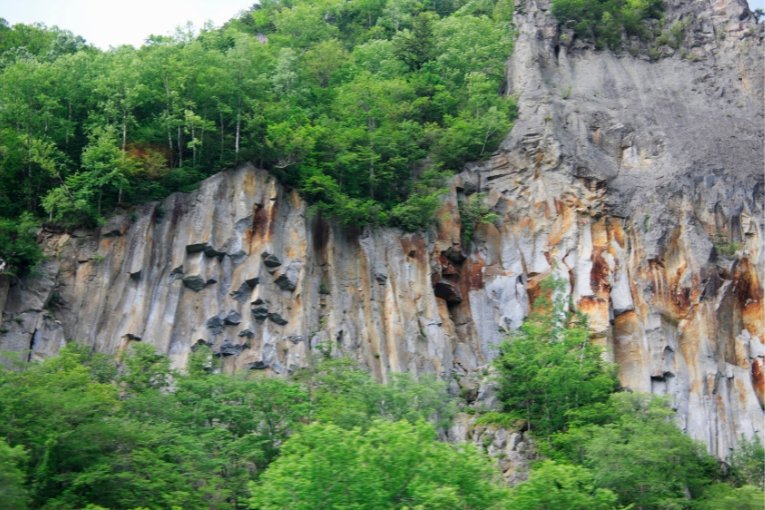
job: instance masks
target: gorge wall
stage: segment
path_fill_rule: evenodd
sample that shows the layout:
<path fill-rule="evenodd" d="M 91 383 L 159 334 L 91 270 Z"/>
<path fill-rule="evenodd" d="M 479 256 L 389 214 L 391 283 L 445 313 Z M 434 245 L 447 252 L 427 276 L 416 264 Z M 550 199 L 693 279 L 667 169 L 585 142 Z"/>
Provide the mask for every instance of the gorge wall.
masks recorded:
<path fill-rule="evenodd" d="M 282 375 L 307 364 L 313 351 L 345 352 L 362 362 L 381 379 L 396 371 L 437 374 L 463 387 L 492 360 L 495 345 L 522 322 L 543 278 L 552 275 L 563 279 L 572 303 L 589 316 L 592 332 L 619 366 L 621 383 L 630 389 L 670 395 L 685 431 L 723 457 L 741 436 L 763 435 L 765 329 L 762 278 L 765 261 L 763 251 L 763 30 L 741 0 L 669 1 L 667 22 L 684 21 L 682 51 L 660 46 L 660 58 L 595 50 L 557 27 L 546 0 L 517 1 L 515 50 L 508 66 L 508 91 L 518 97 L 519 119 L 496 155 L 457 174 L 433 229 L 423 234 L 406 234 L 393 229 L 346 229 L 313 215 L 295 191 L 285 189 L 266 172 L 247 165 L 211 176 L 194 193 L 178 194 L 113 218 L 99 230 L 40 234 L 49 257 L 37 274 L 22 281 L 0 281 L 0 348 L 34 359 L 54 354 L 67 340 L 78 340 L 106 353 L 118 353 L 133 341 L 150 342 L 181 367 L 196 344 L 209 344 L 228 370 L 258 370 Z M 479 191 L 500 220 L 477 227 L 471 246 L 461 246 L 458 202 Z"/>

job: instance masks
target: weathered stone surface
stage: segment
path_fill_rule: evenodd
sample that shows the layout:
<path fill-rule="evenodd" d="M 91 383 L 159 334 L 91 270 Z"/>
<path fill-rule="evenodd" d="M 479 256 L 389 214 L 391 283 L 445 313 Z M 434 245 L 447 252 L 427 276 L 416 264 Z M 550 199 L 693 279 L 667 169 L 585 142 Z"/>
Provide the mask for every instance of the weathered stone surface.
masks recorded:
<path fill-rule="evenodd" d="M 237 325 L 241 323 L 242 317 L 240 313 L 236 311 L 232 310 L 225 316 L 224 321 L 224 325 Z"/>
<path fill-rule="evenodd" d="M 198 292 L 205 288 L 208 282 L 199 275 L 192 275 L 183 278 L 182 281 L 184 286 L 195 292 Z"/>
<path fill-rule="evenodd" d="M 228 357 L 229 356 L 239 356 L 246 347 L 247 346 L 232 344 L 229 340 L 225 340 L 219 349 L 213 353 L 216 356 Z"/>
<path fill-rule="evenodd" d="M 433 284 L 434 295 L 437 297 L 445 300 L 448 305 L 457 305 L 461 303 L 463 299 L 459 290 L 455 283 L 447 280 L 441 280 Z"/>
<path fill-rule="evenodd" d="M 280 275 L 276 278 L 275 282 L 282 290 L 286 290 L 292 292 L 298 287 L 302 266 L 303 268 L 303 262 L 296 260 L 291 260 L 284 268 Z"/>
<path fill-rule="evenodd" d="M 253 317 L 257 320 L 262 321 L 269 317 L 269 312 L 267 308 L 262 306 L 252 308 L 251 312 Z"/>
<path fill-rule="evenodd" d="M 224 327 L 224 321 L 219 316 L 215 316 L 208 319 L 205 324 L 208 330 L 214 335 L 219 335 L 223 333 Z"/>
<path fill-rule="evenodd" d="M 279 313 L 268 313 L 268 318 L 273 322 L 281 326 L 287 325 L 288 321 L 283 318 Z"/>
<path fill-rule="evenodd" d="M 274 255 L 264 251 L 261 255 L 264 265 L 270 268 L 274 268 L 280 266 L 282 263 L 279 258 Z"/>
<path fill-rule="evenodd" d="M 182 278 L 184 274 L 184 270 L 183 265 L 182 265 L 175 267 L 170 273 L 170 278 L 174 279 L 181 278 Z"/>
<path fill-rule="evenodd" d="M 530 469 L 530 460 L 534 457 L 535 451 L 534 447 L 523 431 L 519 430 L 510 431 L 496 426 L 475 425 L 476 416 L 463 413 L 459 413 L 455 418 L 448 432 L 448 440 L 458 442 L 472 442 L 476 448 L 484 452 L 494 459 L 506 482 L 511 485 L 516 485 L 527 480 Z"/>
<path fill-rule="evenodd" d="M 620 382 L 630 389 L 666 394 L 672 399 L 683 429 L 723 457 L 741 436 L 763 435 L 765 320 L 763 309 L 763 115 L 762 26 L 750 22 L 739 0 L 708 2 L 669 1 L 668 20 L 689 19 L 685 42 L 692 59 L 676 54 L 658 61 L 592 49 L 576 40 L 564 45 L 545 0 L 518 0 L 515 18 L 517 37 L 507 76 L 509 92 L 517 96 L 519 119 L 498 152 L 484 162 L 471 165 L 455 177 L 433 230 L 418 235 L 386 228 L 351 231 L 311 215 L 298 195 L 279 186 L 273 176 L 247 165 L 212 176 L 195 191 L 139 207 L 120 235 L 42 233 L 49 258 L 41 275 L 6 287 L 0 347 L 41 357 L 55 352 L 70 337 L 106 352 L 117 353 L 126 332 L 137 332 L 183 367 L 196 339 L 211 337 L 205 321 L 235 311 L 243 317 L 238 328 L 253 333 L 238 355 L 220 355 L 224 371 L 247 370 L 254 365 L 278 375 L 307 365 L 312 350 L 331 348 L 351 355 L 383 381 L 392 372 L 432 373 L 449 380 L 468 378 L 489 363 L 498 343 L 525 318 L 545 276 L 564 280 L 563 297 L 589 316 L 591 327 L 620 368 Z M 494 225 L 478 225 L 470 247 L 461 247 L 458 199 L 475 192 L 485 193 L 486 204 L 501 217 Z M 434 277 L 450 284 L 451 303 L 436 296 Z M 504 446 L 517 440 L 495 431 L 497 451 L 519 452 Z M 294 290 L 286 293 L 275 281 L 292 269 Z M 204 256 L 205 245 L 236 256 Z M 244 296 L 233 296 L 253 279 L 259 279 Z M 476 398 L 491 400 L 490 392 L 479 387 Z M 189 277 L 198 292 L 184 292 Z M 62 306 L 52 306 L 54 292 Z"/>
<path fill-rule="evenodd" d="M 249 300 L 251 296 L 254 286 L 251 285 L 246 281 L 240 285 L 238 289 L 230 293 L 231 297 L 237 301 L 243 303 Z"/>
<path fill-rule="evenodd" d="M 223 251 L 218 250 L 213 247 L 208 245 L 204 248 L 204 252 L 205 256 L 210 257 L 215 257 L 220 259 L 221 258 L 227 254 Z"/>
<path fill-rule="evenodd" d="M 204 242 L 202 243 L 193 243 L 186 246 L 186 252 L 189 254 L 199 253 L 204 251 L 209 246 L 208 243 Z"/>

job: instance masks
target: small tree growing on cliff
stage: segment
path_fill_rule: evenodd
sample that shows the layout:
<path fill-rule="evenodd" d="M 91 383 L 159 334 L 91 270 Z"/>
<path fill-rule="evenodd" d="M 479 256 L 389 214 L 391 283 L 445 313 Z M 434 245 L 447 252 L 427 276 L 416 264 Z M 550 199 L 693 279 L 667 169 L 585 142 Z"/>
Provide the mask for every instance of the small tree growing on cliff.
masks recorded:
<path fill-rule="evenodd" d="M 566 430 L 572 414 L 593 405 L 605 402 L 617 388 L 614 367 L 604 361 L 602 357 L 602 349 L 591 342 L 585 315 L 565 312 L 562 299 L 552 300 L 544 295 L 535 301 L 533 311 L 518 331 L 514 332 L 500 347 L 500 351 L 495 363 L 499 373 L 500 398 L 507 412 L 527 421 L 529 428 L 538 436 L 544 437 L 556 432 Z M 552 280 L 542 282 L 542 293 L 553 295 L 561 283 Z"/>

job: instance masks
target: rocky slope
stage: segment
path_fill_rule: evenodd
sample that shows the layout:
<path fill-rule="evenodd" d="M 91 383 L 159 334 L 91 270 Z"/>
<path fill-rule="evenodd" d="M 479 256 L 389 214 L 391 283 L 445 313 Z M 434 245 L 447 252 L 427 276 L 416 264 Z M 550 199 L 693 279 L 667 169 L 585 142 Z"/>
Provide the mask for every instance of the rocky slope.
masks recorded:
<path fill-rule="evenodd" d="M 684 21 L 682 52 L 661 46 L 662 59 L 651 61 L 642 50 L 634 55 L 595 51 L 557 27 L 544 0 L 519 0 L 515 19 L 518 35 L 508 74 L 509 91 L 518 97 L 519 119 L 499 152 L 458 175 L 439 215 L 438 226 L 425 234 L 404 234 L 392 229 L 346 230 L 312 214 L 294 191 L 286 190 L 265 172 L 247 165 L 217 174 L 192 193 L 178 194 L 114 219 L 96 232 L 44 233 L 40 235 L 50 256 L 38 275 L 21 282 L 3 281 L 0 287 L 0 349 L 18 351 L 32 360 L 55 352 L 65 341 L 74 339 L 115 354 L 134 341 L 150 342 L 181 367 L 196 344 L 210 344 L 228 370 L 260 370 L 282 375 L 309 362 L 311 351 L 348 352 L 384 380 L 390 371 L 434 372 L 469 391 L 506 332 L 522 323 L 542 279 L 550 274 L 564 279 L 574 305 L 589 315 L 591 328 L 619 366 L 621 382 L 631 389 L 671 395 L 686 431 L 723 457 L 741 436 L 763 435 L 765 328 L 762 298 L 763 250 L 763 33 L 741 0 L 669 1 L 668 19 Z M 495 224 L 478 226 L 471 246 L 461 246 L 458 201 L 478 191 L 500 218 Z M 519 438 L 497 443 L 500 449 L 523 443 Z M 470 435 L 469 427 L 460 425 L 461 435 Z"/>

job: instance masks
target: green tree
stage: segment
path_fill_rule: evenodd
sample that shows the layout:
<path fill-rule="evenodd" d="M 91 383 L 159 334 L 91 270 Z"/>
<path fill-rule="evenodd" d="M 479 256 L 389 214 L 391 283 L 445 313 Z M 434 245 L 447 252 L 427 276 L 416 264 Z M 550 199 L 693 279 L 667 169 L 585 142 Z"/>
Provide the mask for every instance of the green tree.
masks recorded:
<path fill-rule="evenodd" d="M 13 447 L 22 446 L 29 453 L 26 468 L 28 487 L 34 507 L 39 507 L 49 499 L 62 492 L 67 485 L 66 478 L 60 476 L 68 471 L 63 466 L 71 460 L 63 452 L 64 445 L 77 438 L 90 426 L 114 414 L 118 405 L 115 388 L 110 384 L 100 383 L 92 379 L 89 368 L 81 364 L 79 354 L 66 349 L 59 356 L 29 367 L 23 371 L 0 370 L 0 435 Z"/>
<path fill-rule="evenodd" d="M 563 301 L 555 295 L 560 284 L 553 281 L 546 281 L 542 291 L 554 294 L 554 304 L 545 296 L 535 303 L 533 311 L 518 331 L 514 332 L 509 340 L 500 345 L 499 355 L 494 362 L 499 374 L 499 396 L 507 411 L 519 418 L 526 420 L 531 431 L 539 437 L 545 437 L 557 431 L 566 430 L 571 415 L 606 401 L 617 386 L 613 368 L 603 361 L 601 349 L 590 342 L 590 336 L 584 315 L 565 313 L 563 306 Z"/>
<path fill-rule="evenodd" d="M 752 485 L 745 485 L 735 488 L 728 484 L 724 483 L 719 483 L 710 486 L 705 490 L 702 498 L 693 502 L 692 510 L 761 510 L 765 501 L 765 496 L 760 488 Z"/>
<path fill-rule="evenodd" d="M 765 449 L 761 444 L 758 436 L 754 435 L 751 439 L 741 438 L 736 448 L 729 457 L 730 467 L 730 471 L 729 476 L 736 486 L 750 485 L 765 490 Z"/>
<path fill-rule="evenodd" d="M 617 497 L 611 490 L 599 488 L 594 484 L 593 475 L 585 467 L 557 463 L 547 460 L 535 466 L 531 473 L 528 481 L 521 484 L 512 491 L 509 507 L 515 510 L 611 510 L 616 508 Z"/>
<path fill-rule="evenodd" d="M 118 148 L 114 131 L 110 129 L 96 129 L 91 138 L 91 142 L 84 150 L 82 156 L 82 170 L 68 177 L 65 183 L 49 192 L 43 201 L 43 205 L 53 220 L 66 225 L 97 224 L 102 220 L 102 213 L 107 205 L 113 207 L 121 202 L 122 193 L 129 184 L 128 176 L 138 169 L 138 163 Z"/>
<path fill-rule="evenodd" d="M 28 498 L 27 491 L 24 484 L 24 474 L 23 467 L 27 458 L 26 453 L 22 446 L 11 447 L 0 437 L 0 510 L 24 510 L 27 508 Z"/>
<path fill-rule="evenodd" d="M 470 196 L 458 204 L 460 213 L 461 231 L 461 241 L 463 246 L 468 247 L 472 241 L 474 232 L 476 227 L 481 224 L 490 224 L 494 222 L 498 219 L 498 215 L 486 206 L 484 202 L 486 197 L 484 193 L 478 193 Z"/>
<path fill-rule="evenodd" d="M 629 35 L 649 36 L 650 32 L 645 26 L 644 22 L 649 19 L 660 17 L 663 10 L 662 0 L 553 0 L 552 11 L 560 25 L 572 28 L 579 37 L 592 42 L 599 48 L 610 48 L 615 49 L 621 46 L 624 31 Z"/>
<path fill-rule="evenodd" d="M 28 273 L 34 266 L 42 260 L 43 255 L 40 247 L 36 241 L 37 230 L 40 223 L 29 213 L 23 213 L 19 218 L 15 219 L 0 218 L 0 263 L 2 267 L 0 274 L 10 274 L 21 277 Z"/>
<path fill-rule="evenodd" d="M 309 391 L 314 405 L 314 415 L 317 420 L 336 424 L 343 428 L 366 427 L 374 420 L 380 418 L 393 421 L 407 420 L 413 423 L 422 420 L 431 420 L 440 427 L 448 425 L 454 413 L 454 403 L 448 395 L 445 383 L 430 377 L 422 377 L 420 381 L 416 381 L 407 373 L 392 374 L 389 381 L 384 384 L 377 383 L 368 372 L 358 367 L 354 361 L 344 358 L 323 360 L 313 369 L 302 374 L 301 379 Z"/>
<path fill-rule="evenodd" d="M 151 344 L 133 343 L 123 362 L 123 372 L 118 379 L 127 394 L 139 394 L 151 389 L 165 389 L 169 384 L 174 374 L 170 367 L 169 361 L 165 356 L 159 355 Z"/>
<path fill-rule="evenodd" d="M 469 446 L 457 447 L 437 441 L 432 427 L 423 423 L 391 422 L 377 421 L 363 432 L 359 429 L 343 429 L 331 424 L 311 424 L 290 438 L 284 445 L 282 455 L 266 470 L 258 484 L 251 484 L 250 508 L 262 510 L 290 508 L 297 510 L 340 508 L 370 509 L 389 508 L 423 508 L 436 509 L 503 508 L 507 490 L 494 480 L 494 471 L 489 462 Z"/>
<path fill-rule="evenodd" d="M 585 446 L 586 456 L 585 465 L 591 469 L 596 485 L 609 489 L 618 495 L 620 503 L 624 505 L 633 504 L 642 510 L 656 510 L 672 508 L 687 508 L 690 504 L 690 499 L 699 497 L 718 472 L 715 460 L 706 453 L 703 447 L 682 433 L 673 422 L 674 413 L 665 400 L 649 395 L 621 393 L 613 395 L 613 403 L 620 417 L 616 421 L 593 429 L 592 437 Z"/>
<path fill-rule="evenodd" d="M 415 70 L 420 69 L 423 65 L 434 57 L 435 53 L 434 43 L 433 26 L 436 17 L 433 13 L 423 12 L 412 19 L 412 30 L 405 29 L 397 33 L 393 40 L 396 56 L 411 70 Z"/>

